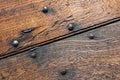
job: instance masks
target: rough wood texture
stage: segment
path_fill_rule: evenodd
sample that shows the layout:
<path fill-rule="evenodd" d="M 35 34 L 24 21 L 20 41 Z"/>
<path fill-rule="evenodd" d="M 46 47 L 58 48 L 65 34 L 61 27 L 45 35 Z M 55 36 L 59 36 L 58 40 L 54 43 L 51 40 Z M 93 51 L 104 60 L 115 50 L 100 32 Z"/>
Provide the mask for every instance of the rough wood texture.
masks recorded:
<path fill-rule="evenodd" d="M 47 45 L 40 47 L 35 48 L 33 49 L 14 56 L 9 57 L 5 59 L 0 60 L 0 80 L 120 80 L 120 22 L 118 22 L 107 26 L 95 29 L 91 31 L 80 34 L 63 40 Z M 89 36 L 91 34 L 95 35 L 95 37 L 90 39 Z M 35 58 L 34 52 L 35 53 L 37 54 Z M 29 55 L 33 54 L 32 55 L 32 56 Z"/>
<path fill-rule="evenodd" d="M 87 28 L 96 24 L 98 24 L 111 19 L 120 17 L 120 0 L 0 0 L 0 55 L 4 55 L 11 52 L 17 52 L 21 49 L 22 50 L 28 48 L 37 44 L 42 44 L 46 43 L 66 34 L 72 33 L 72 31 L 69 32 L 66 27 L 69 23 L 76 23 L 77 25 L 73 31 L 75 31 Z M 16 39 L 20 41 L 19 47 L 15 48 L 11 45 L 11 41 L 13 40 Z M 47 14 L 42 13 L 41 10 L 43 6 L 47 6 L 51 9 L 50 10 Z M 21 31 L 26 30 L 30 32 L 28 33 L 22 34 Z M 31 29 L 31 33 L 30 31 Z"/>

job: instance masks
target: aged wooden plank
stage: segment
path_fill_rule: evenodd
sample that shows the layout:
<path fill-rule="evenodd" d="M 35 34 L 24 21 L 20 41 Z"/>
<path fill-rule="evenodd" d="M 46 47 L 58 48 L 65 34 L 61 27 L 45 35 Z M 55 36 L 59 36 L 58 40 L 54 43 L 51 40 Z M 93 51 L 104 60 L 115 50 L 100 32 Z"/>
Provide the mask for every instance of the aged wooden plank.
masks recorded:
<path fill-rule="evenodd" d="M 66 39 L 47 45 L 40 47 L 38 47 L 28 51 L 0 60 L 0 80 L 120 80 L 120 32 L 120 22 L 116 23 L 92 30 Z"/>
<path fill-rule="evenodd" d="M 5 55 L 9 53 L 11 54 L 34 46 L 38 44 L 41 45 L 54 40 L 55 39 L 59 38 L 57 37 L 64 38 L 60 36 L 69 34 L 75 31 L 82 30 L 94 25 L 97 24 L 116 18 L 119 18 L 120 16 L 120 0 L 0 0 L 0 56 Z M 68 26 L 70 23 L 74 23 L 74 28 L 71 28 L 71 26 L 68 30 Z M 17 41 L 15 41 L 15 45 L 13 47 L 12 43 L 14 40 L 18 40 L 19 44 L 17 44 L 16 45 Z M 46 7 L 48 7 L 48 11 L 47 12 Z M 42 10 L 43 8 L 44 6 L 44 10 Z"/>

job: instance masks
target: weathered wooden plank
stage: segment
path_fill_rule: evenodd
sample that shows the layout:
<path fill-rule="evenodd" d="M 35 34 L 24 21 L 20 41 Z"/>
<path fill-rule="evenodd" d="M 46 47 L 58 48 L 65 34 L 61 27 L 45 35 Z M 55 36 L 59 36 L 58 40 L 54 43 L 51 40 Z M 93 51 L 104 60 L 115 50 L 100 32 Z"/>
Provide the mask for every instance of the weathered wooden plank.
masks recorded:
<path fill-rule="evenodd" d="M 47 45 L 40 47 L 35 48 L 31 50 L 24 52 L 20 54 L 16 55 L 0 60 L 0 80 L 120 80 L 120 32 L 120 22 L 109 25 L 92 30 L 66 39 Z"/>
<path fill-rule="evenodd" d="M 89 27 L 103 22 L 111 19 L 120 17 L 120 0 L 0 0 L 0 54 L 1 56 L 9 53 L 12 54 L 13 52 L 17 52 L 21 50 L 35 46 L 37 44 L 41 45 L 51 41 L 53 41 L 53 39 L 57 39 L 58 37 L 62 38 L 64 38 L 59 36 L 61 36 L 69 34 L 75 31 L 82 30 Z M 18 40 L 19 43 L 20 44 L 15 47 L 11 44 L 13 41 L 14 40 Z M 45 6 L 49 7 L 48 12 L 47 14 L 46 11 L 44 11 L 42 13 L 42 8 Z M 69 28 L 67 27 L 70 23 L 74 23 L 75 24 L 74 27 L 76 28 Z"/>

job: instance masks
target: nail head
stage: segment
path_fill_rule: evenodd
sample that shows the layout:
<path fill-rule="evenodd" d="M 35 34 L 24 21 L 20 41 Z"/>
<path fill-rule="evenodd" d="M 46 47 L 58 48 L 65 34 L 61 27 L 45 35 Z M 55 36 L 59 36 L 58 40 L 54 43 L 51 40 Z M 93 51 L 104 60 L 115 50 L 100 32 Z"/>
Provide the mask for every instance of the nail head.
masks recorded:
<path fill-rule="evenodd" d="M 73 31 L 74 29 L 74 23 L 69 23 L 71 24 L 67 24 L 69 25 L 67 26 L 69 31 Z"/>
<path fill-rule="evenodd" d="M 65 71 L 64 69 L 62 72 L 61 70 L 61 75 L 66 75 L 67 73 L 66 69 Z"/>
<path fill-rule="evenodd" d="M 19 45 L 19 41 L 17 40 L 13 40 L 12 43 L 13 46 L 16 47 Z"/>
<path fill-rule="evenodd" d="M 44 6 L 42 9 L 43 14 L 44 13 L 48 13 L 49 9 L 47 6 Z"/>
<path fill-rule="evenodd" d="M 36 58 L 37 56 L 37 54 L 36 53 L 32 53 L 30 56 L 32 57 L 30 58 Z"/>
<path fill-rule="evenodd" d="M 89 39 L 94 39 L 95 37 L 95 35 L 91 34 L 89 35 Z"/>

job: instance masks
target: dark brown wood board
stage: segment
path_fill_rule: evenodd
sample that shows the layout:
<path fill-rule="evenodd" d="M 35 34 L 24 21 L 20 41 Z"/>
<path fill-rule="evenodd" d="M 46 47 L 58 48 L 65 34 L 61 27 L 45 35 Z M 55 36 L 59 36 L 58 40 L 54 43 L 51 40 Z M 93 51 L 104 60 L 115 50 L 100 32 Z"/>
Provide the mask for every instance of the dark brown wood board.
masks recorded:
<path fill-rule="evenodd" d="M 120 17 L 120 0 L 0 0 L 0 56 L 2 56 L 8 54 L 18 53 L 19 51 L 28 49 L 37 45 L 41 45 L 47 43 L 51 41 L 53 41 L 58 38 L 64 38 L 62 37 L 68 34 L 72 34 L 75 31 L 80 31 L 90 27 L 94 27 L 95 24 L 101 24 L 106 21 L 114 20 L 114 18 L 117 19 Z M 19 45 L 16 47 L 12 47 L 14 46 L 10 43 L 14 40 L 18 40 L 19 41 Z M 71 23 L 75 23 L 74 28 L 72 31 L 66 26 Z M 43 7 L 48 7 L 48 9 L 47 14 L 44 10 L 43 12 Z"/>
<path fill-rule="evenodd" d="M 83 33 L 61 40 L 50 44 L 35 48 L 19 54 L 0 60 L 0 80 L 120 80 L 120 22 L 117 22 L 100 28 L 96 28 L 96 29 Z"/>

